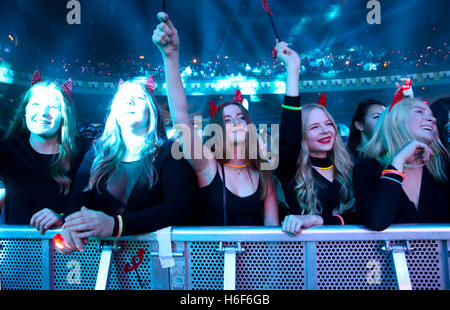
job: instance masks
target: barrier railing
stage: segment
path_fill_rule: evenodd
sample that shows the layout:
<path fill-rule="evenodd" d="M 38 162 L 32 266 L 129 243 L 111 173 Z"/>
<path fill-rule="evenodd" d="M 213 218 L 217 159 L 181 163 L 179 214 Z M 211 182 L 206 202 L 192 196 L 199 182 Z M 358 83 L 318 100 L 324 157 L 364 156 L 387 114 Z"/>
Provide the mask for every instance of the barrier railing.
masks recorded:
<path fill-rule="evenodd" d="M 324 226 L 306 230 L 296 237 L 289 237 L 278 228 L 262 227 L 183 227 L 167 228 L 151 234 L 118 238 L 91 239 L 84 252 L 77 252 L 67 256 L 59 254 L 53 246 L 52 238 L 57 231 L 50 231 L 43 235 L 30 227 L 12 226 L 0 226 L 0 276 L 2 289 L 91 290 L 95 289 L 132 290 L 299 290 L 307 289 L 332 290 L 450 289 L 450 276 L 449 267 L 450 225 L 395 225 L 382 232 L 373 232 L 361 226 Z"/>

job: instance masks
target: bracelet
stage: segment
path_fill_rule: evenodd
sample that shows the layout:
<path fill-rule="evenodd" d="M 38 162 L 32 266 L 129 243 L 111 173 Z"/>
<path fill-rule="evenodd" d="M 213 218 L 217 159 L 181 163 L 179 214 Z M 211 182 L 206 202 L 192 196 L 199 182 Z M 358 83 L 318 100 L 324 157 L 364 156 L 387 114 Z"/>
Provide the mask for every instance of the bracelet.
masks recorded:
<path fill-rule="evenodd" d="M 333 216 L 338 217 L 340 219 L 341 223 L 341 225 L 345 225 L 345 223 L 343 217 L 337 214 L 333 214 Z"/>
<path fill-rule="evenodd" d="M 402 182 L 393 178 L 388 177 L 384 176 L 382 176 L 381 179 L 387 179 L 395 182 L 401 185 L 403 185 Z"/>
<path fill-rule="evenodd" d="M 118 215 L 117 217 L 119 225 L 118 233 L 116 237 L 117 238 L 121 237 L 123 229 L 123 223 L 121 215 Z"/>
<path fill-rule="evenodd" d="M 302 109 L 302 107 L 295 107 L 282 104 L 282 108 L 290 110 L 299 111 L 303 110 Z"/>
<path fill-rule="evenodd" d="M 382 176 L 384 176 L 386 174 L 395 174 L 400 176 L 404 179 L 406 177 L 404 173 L 401 172 L 396 170 L 388 169 L 389 170 L 385 170 L 382 172 Z"/>

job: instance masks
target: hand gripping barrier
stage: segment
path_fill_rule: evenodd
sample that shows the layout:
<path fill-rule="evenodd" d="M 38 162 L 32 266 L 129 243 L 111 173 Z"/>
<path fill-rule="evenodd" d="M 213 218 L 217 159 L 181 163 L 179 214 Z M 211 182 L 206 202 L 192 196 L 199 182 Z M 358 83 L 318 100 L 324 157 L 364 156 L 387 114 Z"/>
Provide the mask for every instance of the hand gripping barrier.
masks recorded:
<path fill-rule="evenodd" d="M 425 225 L 394 225 L 382 232 L 371 231 L 361 226 L 327 226 L 312 228 L 293 238 L 286 235 L 277 227 L 177 227 L 165 230 L 163 238 L 155 233 L 120 238 L 90 239 L 85 251 L 65 256 L 58 253 L 53 246 L 52 237 L 60 231 L 50 231 L 43 235 L 30 227 L 20 226 L 0 226 L 0 282 L 3 290 L 53 290 L 235 290 L 384 290 L 407 289 L 450 290 L 449 257 L 450 225 Z"/>

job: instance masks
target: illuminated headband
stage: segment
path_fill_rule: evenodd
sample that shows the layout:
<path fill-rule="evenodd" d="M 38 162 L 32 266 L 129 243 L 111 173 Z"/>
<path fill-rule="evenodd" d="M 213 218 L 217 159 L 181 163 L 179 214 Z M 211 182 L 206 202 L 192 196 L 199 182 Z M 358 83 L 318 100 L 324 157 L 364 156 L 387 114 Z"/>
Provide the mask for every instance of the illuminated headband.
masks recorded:
<path fill-rule="evenodd" d="M 209 103 L 209 111 L 211 118 L 212 119 L 219 108 L 219 107 L 223 105 L 225 103 L 219 104 L 217 107 L 212 100 Z M 243 103 L 243 97 L 239 89 L 237 89 L 234 97 L 233 102 L 242 105 Z"/>
<path fill-rule="evenodd" d="M 407 79 L 409 80 L 405 81 L 405 84 L 399 88 L 398 89 L 394 96 L 393 101 L 388 111 L 389 112 L 391 111 L 394 106 L 404 98 L 404 91 L 410 89 L 412 85 L 412 83 L 411 79 Z"/>
<path fill-rule="evenodd" d="M 70 95 L 72 91 L 73 87 L 73 80 L 74 79 L 70 78 L 62 85 L 57 84 L 63 89 L 68 96 L 69 98 L 70 104 L 71 102 L 71 97 Z M 33 75 L 31 83 L 32 86 L 43 81 L 40 73 L 38 70 L 36 70 Z"/>
<path fill-rule="evenodd" d="M 155 84 L 153 76 L 150 75 L 146 83 L 146 88 L 153 94 L 154 94 L 155 86 Z M 120 79 L 118 85 L 119 87 L 126 82 L 122 79 Z"/>

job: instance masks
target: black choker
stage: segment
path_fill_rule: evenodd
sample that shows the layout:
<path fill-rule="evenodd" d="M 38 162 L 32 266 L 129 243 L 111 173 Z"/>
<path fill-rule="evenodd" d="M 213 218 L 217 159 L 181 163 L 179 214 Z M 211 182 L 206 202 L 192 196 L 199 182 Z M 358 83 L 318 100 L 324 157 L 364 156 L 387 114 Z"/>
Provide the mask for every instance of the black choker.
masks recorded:
<path fill-rule="evenodd" d="M 333 164 L 329 158 L 321 158 L 311 157 L 311 162 L 313 167 L 320 168 L 328 168 L 332 166 L 333 166 Z"/>

